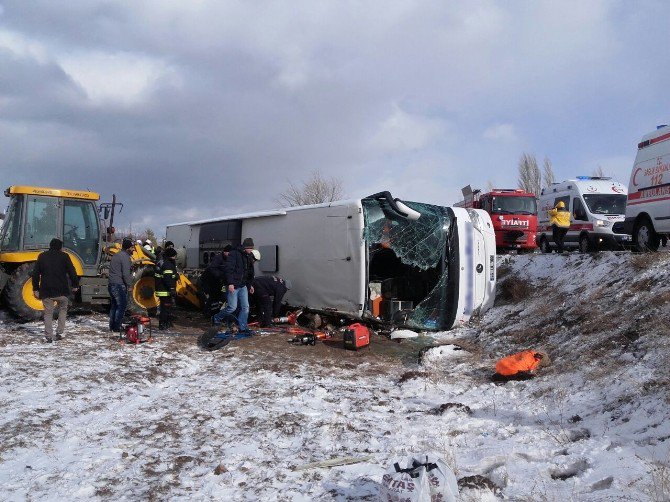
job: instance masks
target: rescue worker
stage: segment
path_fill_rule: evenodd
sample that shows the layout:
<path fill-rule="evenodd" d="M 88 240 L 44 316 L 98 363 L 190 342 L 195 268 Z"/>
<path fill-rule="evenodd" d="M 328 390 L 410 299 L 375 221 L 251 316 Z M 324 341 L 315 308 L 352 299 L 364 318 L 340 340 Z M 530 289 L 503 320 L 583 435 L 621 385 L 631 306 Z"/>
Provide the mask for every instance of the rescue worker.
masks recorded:
<path fill-rule="evenodd" d="M 211 260 L 202 275 L 200 279 L 202 290 L 207 296 L 204 308 L 205 313 L 211 315 L 212 309 L 217 307 L 217 304 L 221 305 L 223 298 L 223 294 L 225 270 L 225 262 L 232 249 L 232 245 L 226 245 L 223 249 L 221 253 L 217 253 Z"/>
<path fill-rule="evenodd" d="M 225 263 L 224 283 L 227 287 L 227 306 L 212 317 L 212 323 L 219 326 L 225 318 L 230 330 L 232 321 L 236 316 L 240 333 L 249 333 L 248 325 L 249 305 L 249 294 L 254 292 L 252 284 L 254 277 L 253 257 L 251 256 L 255 244 L 251 238 L 245 238 L 241 246 L 231 250 Z M 239 314 L 235 316 L 239 306 Z"/>
<path fill-rule="evenodd" d="M 174 243 L 171 241 L 167 241 L 164 243 L 164 247 L 158 246 L 156 247 L 155 252 L 156 261 L 160 261 L 161 253 L 165 250 L 163 249 L 174 248 Z"/>
<path fill-rule="evenodd" d="M 156 266 L 154 275 L 155 279 L 155 293 L 159 300 L 159 329 L 162 330 L 172 328 L 173 310 L 176 298 L 176 287 L 178 276 L 175 259 L 177 252 L 172 247 L 163 251 L 162 255 L 162 259 Z"/>
<path fill-rule="evenodd" d="M 152 242 L 150 239 L 146 239 L 144 242 L 143 248 L 150 253 L 155 255 L 155 250 L 153 246 Z"/>
<path fill-rule="evenodd" d="M 548 214 L 550 218 L 549 222 L 552 227 L 553 240 L 556 244 L 558 253 L 562 253 L 564 249 L 564 239 L 570 227 L 571 221 L 570 213 L 566 207 L 564 201 L 559 201 L 554 208 L 548 211 Z"/>
<path fill-rule="evenodd" d="M 272 323 L 274 318 L 278 317 L 280 312 L 282 300 L 287 291 L 291 289 L 291 282 L 280 277 L 274 276 L 263 276 L 254 278 L 252 282 L 254 293 L 254 298 L 258 308 L 260 318 L 259 327 L 269 327 Z"/>

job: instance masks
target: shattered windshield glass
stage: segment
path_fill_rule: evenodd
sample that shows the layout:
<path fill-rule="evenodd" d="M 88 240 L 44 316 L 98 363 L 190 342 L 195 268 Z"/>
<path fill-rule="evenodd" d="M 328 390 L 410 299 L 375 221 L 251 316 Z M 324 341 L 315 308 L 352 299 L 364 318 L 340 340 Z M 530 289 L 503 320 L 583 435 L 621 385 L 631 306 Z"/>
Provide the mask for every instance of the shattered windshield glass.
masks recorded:
<path fill-rule="evenodd" d="M 448 244 L 450 226 L 452 221 L 447 208 L 423 203 L 403 202 L 410 208 L 420 213 L 420 217 L 414 220 L 397 217 L 378 200 L 363 199 L 365 222 L 364 236 L 369 252 L 369 276 L 371 296 L 376 292 L 381 296 L 381 317 L 394 323 L 422 329 L 444 329 L 448 295 Z"/>

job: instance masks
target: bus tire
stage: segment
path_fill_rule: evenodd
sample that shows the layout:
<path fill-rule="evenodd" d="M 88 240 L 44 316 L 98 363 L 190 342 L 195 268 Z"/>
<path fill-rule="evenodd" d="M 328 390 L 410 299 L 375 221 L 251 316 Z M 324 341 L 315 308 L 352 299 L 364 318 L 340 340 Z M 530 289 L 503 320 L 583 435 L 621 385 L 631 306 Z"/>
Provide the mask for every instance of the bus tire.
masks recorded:
<path fill-rule="evenodd" d="M 636 222 L 633 234 L 635 249 L 640 252 L 652 251 L 657 251 L 660 244 L 660 238 L 655 231 L 651 222 L 648 217 L 644 217 Z"/>
<path fill-rule="evenodd" d="M 21 264 L 11 275 L 3 292 L 5 303 L 13 315 L 21 320 L 26 322 L 38 320 L 42 317 L 44 308 L 41 301 L 34 298 L 32 284 L 32 275 L 35 264 L 34 262 Z"/>

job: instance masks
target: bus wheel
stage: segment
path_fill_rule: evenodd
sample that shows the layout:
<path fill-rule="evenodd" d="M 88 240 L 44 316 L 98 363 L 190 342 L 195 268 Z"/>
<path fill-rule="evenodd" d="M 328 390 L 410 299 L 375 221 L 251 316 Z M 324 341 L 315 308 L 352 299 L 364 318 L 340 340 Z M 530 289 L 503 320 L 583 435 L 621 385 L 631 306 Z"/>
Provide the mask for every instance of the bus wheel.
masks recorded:
<path fill-rule="evenodd" d="M 540 249 L 542 253 L 551 253 L 552 250 L 550 245 L 546 236 L 543 236 L 540 241 Z"/>
<path fill-rule="evenodd" d="M 9 309 L 15 316 L 24 321 L 32 321 L 40 319 L 43 313 L 44 308 L 42 302 L 34 297 L 32 285 L 32 274 L 35 264 L 35 262 L 21 264 L 12 274 L 4 290 L 4 300 Z"/>
<path fill-rule="evenodd" d="M 582 253 L 586 253 L 591 251 L 592 247 L 589 239 L 587 234 L 583 234 L 580 238 L 579 243 L 579 252 Z"/>
<path fill-rule="evenodd" d="M 660 239 L 654 230 L 652 225 L 648 218 L 645 218 L 637 222 L 633 233 L 636 250 L 640 252 L 653 251 L 657 251 L 660 244 Z"/>

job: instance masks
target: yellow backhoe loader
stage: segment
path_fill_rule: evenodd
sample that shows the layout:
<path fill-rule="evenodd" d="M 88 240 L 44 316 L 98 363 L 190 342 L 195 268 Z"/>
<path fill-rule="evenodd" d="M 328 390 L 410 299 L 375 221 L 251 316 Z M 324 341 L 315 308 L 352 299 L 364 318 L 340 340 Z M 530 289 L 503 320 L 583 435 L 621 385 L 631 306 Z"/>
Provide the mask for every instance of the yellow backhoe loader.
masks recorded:
<path fill-rule="evenodd" d="M 40 319 L 43 309 L 42 302 L 34 298 L 31 277 L 35 262 L 39 254 L 48 248 L 50 240 L 55 237 L 63 241 L 63 250 L 69 254 L 80 279 L 80 288 L 75 301 L 87 304 L 109 304 L 108 283 L 108 268 L 110 257 L 121 250 L 120 243 L 114 243 L 113 219 L 116 207 L 122 207 L 114 198 L 112 203 L 98 203 L 100 196 L 95 192 L 26 186 L 10 186 L 4 193 L 10 200 L 0 235 L 0 289 L 4 305 L 17 317 L 25 321 Z M 131 311 L 152 313 L 158 307 L 158 301 L 154 294 L 154 274 L 155 256 L 136 244 L 131 255 L 134 283 L 129 295 L 128 307 Z M 199 308 L 200 302 L 196 288 L 186 277 L 180 274 L 177 286 L 177 297 Z"/>

